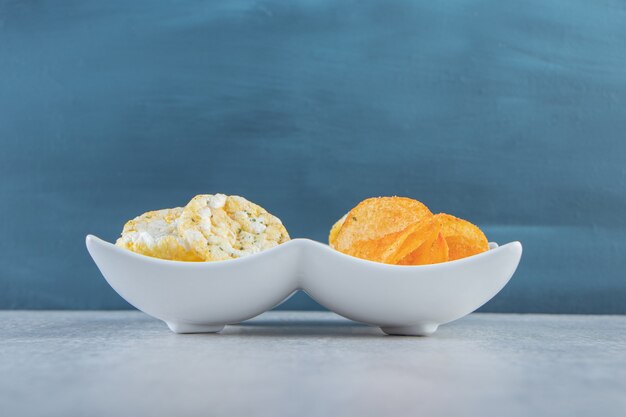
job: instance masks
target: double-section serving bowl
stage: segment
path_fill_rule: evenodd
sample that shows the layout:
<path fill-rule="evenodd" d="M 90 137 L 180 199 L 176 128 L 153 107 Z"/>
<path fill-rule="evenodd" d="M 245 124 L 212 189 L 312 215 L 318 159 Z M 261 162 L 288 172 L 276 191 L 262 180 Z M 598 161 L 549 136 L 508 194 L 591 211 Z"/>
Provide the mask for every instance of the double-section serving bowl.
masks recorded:
<path fill-rule="evenodd" d="M 379 327 L 387 334 L 429 336 L 441 325 L 465 316 L 478 308 L 497 294 L 512 277 L 520 261 L 523 247 L 517 241 L 501 246 L 491 242 L 489 251 L 470 257 L 440 264 L 417 266 L 396 266 L 368 261 L 343 254 L 323 244 L 307 239 L 294 239 L 269 250 L 238 259 L 213 262 L 183 262 L 163 260 L 134 253 L 88 234 L 86 241 L 88 250 L 106 280 L 121 297 L 140 310 L 167 323 L 170 329 L 177 333 L 219 332 L 225 325 L 237 323 L 258 315 L 274 307 L 297 290 L 303 290 L 323 306 L 347 318 Z"/>

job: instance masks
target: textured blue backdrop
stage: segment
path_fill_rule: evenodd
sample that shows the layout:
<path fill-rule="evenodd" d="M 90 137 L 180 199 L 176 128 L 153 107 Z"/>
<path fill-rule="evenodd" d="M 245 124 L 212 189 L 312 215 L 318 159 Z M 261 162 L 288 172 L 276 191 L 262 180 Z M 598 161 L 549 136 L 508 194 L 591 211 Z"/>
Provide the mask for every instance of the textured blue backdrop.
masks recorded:
<path fill-rule="evenodd" d="M 0 1 L 0 308 L 121 308 L 129 306 L 108 287 L 84 249 L 84 235 L 90 232 L 114 241 L 125 220 L 146 210 L 181 205 L 194 194 L 220 192 L 247 196 L 281 217 L 293 236 L 325 240 L 330 225 L 358 201 L 369 196 L 398 194 L 417 197 L 436 211 L 447 211 L 477 222 L 494 241 L 522 240 L 526 252 L 513 282 L 482 310 L 523 312 L 626 313 L 626 71 L 626 2 L 616 0 L 599 2 L 543 0 L 521 2 L 481 1 L 205 1 Z M 302 293 L 288 302 L 285 308 L 318 308 Z"/>

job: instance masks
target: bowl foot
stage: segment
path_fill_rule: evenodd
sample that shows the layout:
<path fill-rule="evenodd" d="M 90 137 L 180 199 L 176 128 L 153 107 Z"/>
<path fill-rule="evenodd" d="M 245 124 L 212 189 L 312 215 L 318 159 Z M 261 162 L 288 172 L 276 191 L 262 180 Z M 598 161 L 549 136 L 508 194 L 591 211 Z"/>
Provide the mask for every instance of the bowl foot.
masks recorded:
<path fill-rule="evenodd" d="M 180 322 L 166 322 L 169 328 L 174 332 L 179 334 L 192 333 L 213 333 L 220 332 L 224 327 L 224 325 L 209 325 L 195 324 Z"/>
<path fill-rule="evenodd" d="M 420 324 L 408 326 L 403 326 L 391 327 L 385 326 L 380 329 L 385 333 L 389 335 L 395 335 L 418 336 L 429 336 L 433 334 L 438 328 L 438 324 L 430 323 L 426 323 L 424 324 Z"/>

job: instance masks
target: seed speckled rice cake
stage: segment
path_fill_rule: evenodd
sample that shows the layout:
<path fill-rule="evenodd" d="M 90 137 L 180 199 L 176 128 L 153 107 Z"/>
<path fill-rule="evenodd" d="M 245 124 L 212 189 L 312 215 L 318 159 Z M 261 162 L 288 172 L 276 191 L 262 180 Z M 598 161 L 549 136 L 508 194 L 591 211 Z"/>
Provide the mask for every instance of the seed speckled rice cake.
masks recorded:
<path fill-rule="evenodd" d="M 122 236 L 117 240 L 116 245 L 141 254 L 168 260 L 189 261 L 213 261 L 238 258 L 274 247 L 289 240 L 289 234 L 280 220 L 261 207 L 239 196 L 227 196 L 223 194 L 207 195 L 195 196 L 186 206 L 147 212 L 126 223 L 122 232 Z"/>
<path fill-rule="evenodd" d="M 178 234 L 177 228 L 180 215 L 184 209 L 180 207 L 165 209 L 147 212 L 127 222 L 123 228 L 122 235 L 116 242 L 117 246 L 148 256 L 169 260 L 190 261 L 203 261 Z"/>
<path fill-rule="evenodd" d="M 178 232 L 195 252 L 200 257 L 207 261 L 230 259 L 244 256 L 259 252 L 276 246 L 290 239 L 287 231 L 280 220 L 261 207 L 239 196 L 227 196 L 222 194 L 195 196 L 182 211 L 178 224 Z"/>

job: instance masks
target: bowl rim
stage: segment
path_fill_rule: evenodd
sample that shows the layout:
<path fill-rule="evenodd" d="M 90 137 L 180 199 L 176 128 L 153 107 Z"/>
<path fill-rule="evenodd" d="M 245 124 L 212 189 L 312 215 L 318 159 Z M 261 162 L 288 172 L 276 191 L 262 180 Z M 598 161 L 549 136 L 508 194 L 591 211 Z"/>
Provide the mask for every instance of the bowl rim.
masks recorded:
<path fill-rule="evenodd" d="M 168 260 L 144 255 L 115 245 L 92 234 L 87 234 L 85 240 L 87 248 L 90 253 L 93 245 L 105 246 L 123 256 L 127 256 L 139 260 L 184 268 L 206 268 L 221 267 L 249 262 L 253 262 L 260 257 L 266 257 L 271 253 L 284 250 L 286 246 L 301 245 L 312 245 L 337 257 L 349 260 L 358 264 L 372 267 L 399 271 L 439 269 L 474 261 L 512 247 L 518 247 L 522 250 L 521 241 L 512 241 L 503 245 L 499 245 L 495 242 L 490 242 L 490 248 L 485 252 L 459 259 L 435 264 L 417 265 L 400 265 L 388 264 L 364 259 L 352 256 L 333 249 L 329 245 L 307 238 L 295 238 L 269 249 L 239 258 L 214 261 L 186 261 Z M 498 246 L 492 248 L 493 243 Z"/>

